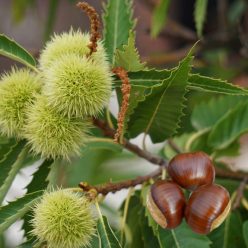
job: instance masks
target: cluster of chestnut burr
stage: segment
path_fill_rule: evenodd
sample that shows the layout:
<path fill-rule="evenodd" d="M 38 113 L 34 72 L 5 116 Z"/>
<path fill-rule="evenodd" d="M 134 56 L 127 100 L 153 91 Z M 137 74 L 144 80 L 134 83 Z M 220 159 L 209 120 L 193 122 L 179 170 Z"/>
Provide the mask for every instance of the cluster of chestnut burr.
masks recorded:
<path fill-rule="evenodd" d="M 169 162 L 167 170 L 171 180 L 158 180 L 153 184 L 147 197 L 147 206 L 150 213 L 154 220 L 162 227 L 172 229 L 177 227 L 185 216 L 185 218 L 187 223 L 194 232 L 202 234 L 207 234 L 220 225 L 225 219 L 230 211 L 231 205 L 230 196 L 227 190 L 223 187 L 214 183 L 215 177 L 215 168 L 210 158 L 203 152 L 190 153 L 178 154 Z M 181 188 L 192 191 L 187 202 L 184 193 Z"/>

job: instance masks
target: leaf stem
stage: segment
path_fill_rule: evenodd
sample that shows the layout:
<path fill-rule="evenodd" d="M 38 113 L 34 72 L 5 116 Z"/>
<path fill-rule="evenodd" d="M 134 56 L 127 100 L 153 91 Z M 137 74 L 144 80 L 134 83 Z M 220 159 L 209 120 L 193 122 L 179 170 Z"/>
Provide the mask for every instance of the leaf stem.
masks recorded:
<path fill-rule="evenodd" d="M 160 168 L 149 174 L 144 176 L 140 176 L 136 178 L 128 180 L 118 182 L 114 183 L 111 182 L 96 186 L 89 185 L 88 183 L 82 182 L 79 185 L 79 187 L 83 189 L 86 192 L 94 191 L 99 194 L 106 195 L 111 192 L 113 193 L 125 188 L 130 188 L 148 181 L 152 178 L 156 178 L 161 175 L 163 167 L 160 167 Z"/>
<path fill-rule="evenodd" d="M 121 246 L 125 245 L 123 244 L 124 240 L 123 241 L 124 235 L 125 224 L 126 222 L 127 216 L 129 205 L 130 199 L 134 191 L 134 188 L 133 187 L 129 188 L 128 194 L 126 199 L 124 207 L 124 211 L 121 224 L 121 235 L 120 242 Z"/>
<path fill-rule="evenodd" d="M 96 199 L 95 204 L 96 208 L 100 219 L 103 224 L 104 222 L 104 220 L 103 220 L 101 211 L 97 200 Z"/>
<path fill-rule="evenodd" d="M 97 186 L 91 186 L 83 183 L 80 187 L 87 191 L 90 189 L 94 188 L 98 193 L 106 195 L 110 192 L 115 192 L 124 188 L 128 188 L 135 185 L 142 184 L 143 182 L 151 180 L 155 176 L 152 177 L 148 175 L 147 176 L 135 178 L 135 179 L 124 181 L 117 183 L 107 183 L 103 185 Z M 161 167 L 166 169 L 168 163 L 164 158 L 160 157 L 142 149 L 138 146 L 132 143 L 127 139 L 124 138 L 122 146 L 126 149 L 140 157 L 150 162 L 155 165 L 159 165 Z M 226 178 L 240 181 L 247 177 L 248 177 L 248 173 L 239 172 L 235 172 L 222 169 L 218 167 L 215 167 L 216 175 L 221 178 Z M 116 131 L 110 128 L 107 123 L 102 120 L 98 119 L 93 119 L 93 124 L 100 129 L 101 129 L 104 135 L 113 139 Z M 201 134 L 208 131 L 206 128 Z M 196 132 L 197 136 L 200 136 L 199 132 Z M 197 137 L 193 134 L 194 139 Z M 160 170 L 159 175 L 162 174 Z"/>
<path fill-rule="evenodd" d="M 202 135 L 206 133 L 211 129 L 207 128 L 202 130 L 201 130 L 195 133 L 188 139 L 186 144 L 185 145 L 185 150 L 186 152 L 190 151 L 191 146 L 194 141 Z"/>
<path fill-rule="evenodd" d="M 9 188 L 10 188 L 12 183 L 19 171 L 23 165 L 23 163 L 27 155 L 29 150 L 27 146 L 23 148 L 14 164 L 13 164 L 11 169 L 7 177 L 4 182 L 0 188 L 0 203 L 2 203 L 5 197 L 8 192 Z"/>
<path fill-rule="evenodd" d="M 107 108 L 106 112 L 106 116 L 107 122 L 110 128 L 114 129 L 114 127 L 113 122 L 112 122 L 109 108 Z"/>
<path fill-rule="evenodd" d="M 124 138 L 123 137 L 123 142 L 121 145 L 128 150 L 137 155 L 156 165 L 162 166 L 166 166 L 167 165 L 167 161 L 160 157 L 150 153 L 150 152 L 143 150 L 138 146 L 132 143 L 128 140 Z M 97 127 L 102 130 L 105 136 L 114 139 L 116 131 L 116 130 L 110 128 L 107 123 L 99 119 L 93 119 L 93 124 Z"/>

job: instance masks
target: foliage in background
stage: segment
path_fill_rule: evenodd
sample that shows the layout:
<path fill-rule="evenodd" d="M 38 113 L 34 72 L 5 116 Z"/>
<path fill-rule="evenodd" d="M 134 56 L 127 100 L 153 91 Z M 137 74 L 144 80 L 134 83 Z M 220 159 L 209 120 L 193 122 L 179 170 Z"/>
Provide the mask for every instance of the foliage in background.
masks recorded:
<path fill-rule="evenodd" d="M 156 154 L 170 160 L 176 153 L 166 140 L 171 139 L 183 152 L 202 150 L 211 155 L 216 161 L 223 156 L 238 156 L 240 148 L 238 144 L 240 136 L 248 131 L 248 90 L 231 84 L 224 80 L 216 78 L 212 70 L 208 73 L 209 77 L 202 76 L 192 68 L 194 48 L 174 68 L 158 70 L 149 68 L 141 62 L 135 44 L 134 20 L 131 0 L 108 0 L 104 8 L 103 18 L 104 22 L 104 30 L 103 35 L 105 48 L 112 66 L 121 66 L 128 70 L 128 74 L 132 88 L 128 110 L 124 121 L 126 138 L 134 138 L 144 132 L 144 145 L 148 134 L 154 143 L 163 142 L 163 148 Z M 120 208 L 121 216 L 103 203 L 101 207 L 109 218 L 102 216 L 99 220 L 97 226 L 97 236 L 92 242 L 92 247 L 114 248 L 121 247 L 139 248 L 146 247 L 190 247 L 194 248 L 203 247 L 248 247 L 248 227 L 247 205 L 243 205 L 231 213 L 223 224 L 208 236 L 204 236 L 193 233 L 185 223 L 174 230 L 163 230 L 153 221 L 146 208 L 145 200 L 149 186 L 149 182 L 129 197 Z M 31 159 L 41 162 L 38 170 L 34 173 L 32 181 L 27 187 L 27 194 L 23 197 L 0 208 L 0 234 L 20 218 L 24 219 L 23 228 L 28 241 L 20 247 L 32 247 L 33 240 L 29 233 L 31 227 L 29 223 L 30 215 L 30 208 L 42 194 L 49 184 L 74 187 L 81 181 L 97 184 L 107 182 L 111 179 L 116 181 L 133 177 L 140 174 L 140 170 L 131 168 L 136 161 L 133 155 L 124 151 L 121 145 L 115 143 L 110 139 L 105 138 L 99 131 L 93 129 L 94 138 L 86 146 L 81 148 L 82 156 L 69 162 L 63 161 L 40 161 L 39 157 Z M 14 178 L 15 172 L 28 164 L 25 160 L 17 163 L 19 154 L 23 152 L 24 141 L 9 140 L 0 136 L 0 166 L 1 170 L 0 179 L 3 183 L 0 187 L 0 199 L 3 200 Z M 0 53 L 37 71 L 35 59 L 23 48 L 6 36 L 0 35 Z M 170 1 L 162 0 L 154 11 L 152 30 L 152 35 L 156 37 L 163 27 Z M 195 4 L 195 19 L 198 36 L 202 35 L 208 1 L 202 0 L 197 0 Z M 219 179 L 219 183 L 225 186 L 234 197 L 240 183 L 231 179 Z M 48 19 L 49 29 L 46 33 L 46 39 L 50 34 L 58 2 L 50 0 L 51 6 Z M 191 101 L 195 101 L 192 113 L 187 115 L 192 128 L 190 132 L 184 128 L 183 121 Z M 120 87 L 122 82 L 115 76 L 113 86 L 121 103 Z M 106 110 L 100 118 L 115 124 L 116 120 L 113 116 L 109 117 Z M 19 10 L 24 11 L 34 1 L 25 1 Z M 125 220 L 123 230 L 115 220 L 120 217 Z M 206 100 L 197 99 L 197 94 L 201 94 Z M 126 214 L 124 209 L 125 202 L 129 202 Z M 21 12 L 14 18 L 21 20 Z M 20 4 L 20 2 L 14 0 L 14 4 Z M 124 240 L 120 239 L 124 232 Z M 246 191 L 243 199 L 248 196 Z M 177 132 L 180 127 L 180 133 Z"/>

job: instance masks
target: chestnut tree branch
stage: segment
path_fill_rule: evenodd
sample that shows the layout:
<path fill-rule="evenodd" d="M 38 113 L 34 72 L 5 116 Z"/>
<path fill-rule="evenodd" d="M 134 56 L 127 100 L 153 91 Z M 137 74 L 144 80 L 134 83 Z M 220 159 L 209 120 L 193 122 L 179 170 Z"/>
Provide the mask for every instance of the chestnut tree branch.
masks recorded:
<path fill-rule="evenodd" d="M 171 148 L 177 153 L 179 154 L 183 152 L 182 151 L 178 145 L 171 139 L 168 139 L 168 143 Z"/>
<path fill-rule="evenodd" d="M 234 210 L 238 208 L 239 208 L 241 201 L 242 200 L 245 188 L 248 181 L 248 176 L 246 176 L 240 184 L 239 188 L 237 190 L 237 194 L 235 199 L 233 203 L 232 210 Z"/>
<path fill-rule="evenodd" d="M 135 154 L 140 157 L 141 157 L 150 162 L 153 164 L 166 167 L 168 163 L 166 160 L 160 157 L 142 149 L 128 140 L 123 138 L 123 142 L 122 146 L 131 152 Z M 248 177 L 248 173 L 236 172 L 226 170 L 216 167 L 215 166 L 216 175 L 219 177 L 229 179 L 238 180 L 242 180 L 246 177 Z M 116 131 L 108 126 L 108 124 L 102 120 L 98 119 L 93 119 L 93 124 L 100 129 L 101 129 L 104 135 L 113 139 Z"/>
<path fill-rule="evenodd" d="M 142 150 L 141 148 L 136 145 L 132 143 L 128 140 L 124 138 L 123 137 L 123 141 L 122 146 L 128 150 L 142 158 L 143 158 L 152 163 L 156 165 L 162 166 L 166 166 L 167 165 L 167 161 L 160 157 L 152 154 L 147 151 Z M 93 119 L 93 124 L 100 129 L 101 129 L 104 135 L 113 139 L 114 139 L 116 131 L 115 130 L 110 128 L 107 123 L 99 119 Z"/>
<path fill-rule="evenodd" d="M 107 194 L 111 192 L 114 193 L 122 189 L 123 189 L 136 186 L 137 185 L 142 184 L 145 182 L 151 180 L 149 179 L 157 178 L 162 172 L 163 167 L 159 167 L 157 170 L 147 175 L 143 176 L 135 177 L 137 178 L 114 183 L 110 182 L 108 183 L 96 186 L 89 185 L 89 184 L 85 182 L 81 182 L 79 185 L 79 187 L 83 189 L 83 191 L 87 192 L 91 191 L 95 191 L 99 194 L 107 195 Z"/>

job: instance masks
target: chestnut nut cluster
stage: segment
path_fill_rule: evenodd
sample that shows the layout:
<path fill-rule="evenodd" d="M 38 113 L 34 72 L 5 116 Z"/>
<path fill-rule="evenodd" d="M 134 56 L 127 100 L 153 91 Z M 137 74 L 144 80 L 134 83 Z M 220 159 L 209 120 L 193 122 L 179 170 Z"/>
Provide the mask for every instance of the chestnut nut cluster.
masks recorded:
<path fill-rule="evenodd" d="M 171 181 L 163 180 L 158 180 L 153 184 L 147 197 L 147 206 L 150 213 L 154 220 L 162 227 L 172 229 L 177 227 L 185 216 L 185 218 L 187 223 L 194 232 L 201 234 L 207 234 L 220 225 L 224 221 L 228 214 L 231 206 L 230 197 L 228 191 L 223 187 L 214 183 L 215 175 L 214 165 L 208 155 L 203 152 L 195 152 L 191 153 L 186 153 L 177 155 L 169 162 L 167 170 L 170 177 L 171 177 Z M 187 202 L 186 201 L 182 188 L 192 191 Z"/>

